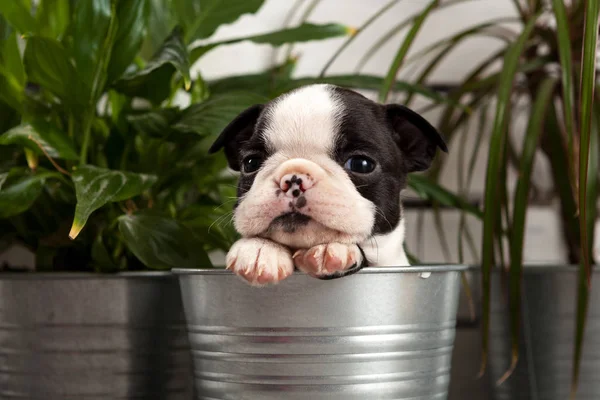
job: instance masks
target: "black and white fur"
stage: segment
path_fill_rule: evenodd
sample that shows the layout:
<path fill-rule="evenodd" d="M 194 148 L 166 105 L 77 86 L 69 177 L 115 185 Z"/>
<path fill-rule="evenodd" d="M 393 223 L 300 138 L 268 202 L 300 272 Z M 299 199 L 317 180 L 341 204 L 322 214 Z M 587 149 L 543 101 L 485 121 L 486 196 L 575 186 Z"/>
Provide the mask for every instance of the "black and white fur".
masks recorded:
<path fill-rule="evenodd" d="M 263 105 L 255 105 L 244 111 L 225 128 L 210 150 L 214 152 L 224 148 L 230 168 L 240 172 L 237 203 L 234 214 L 234 225 L 243 238 L 232 246 L 227 256 L 227 267 L 254 285 L 277 283 L 291 274 L 295 266 L 313 276 L 321 278 L 342 274 L 355 265 L 400 266 L 409 265 L 403 246 L 405 231 L 400 194 L 405 187 L 408 173 L 428 169 L 438 148 L 447 151 L 445 142 L 436 130 L 423 118 L 403 105 L 380 105 L 353 91 L 330 85 L 311 85 L 294 90 Z"/>

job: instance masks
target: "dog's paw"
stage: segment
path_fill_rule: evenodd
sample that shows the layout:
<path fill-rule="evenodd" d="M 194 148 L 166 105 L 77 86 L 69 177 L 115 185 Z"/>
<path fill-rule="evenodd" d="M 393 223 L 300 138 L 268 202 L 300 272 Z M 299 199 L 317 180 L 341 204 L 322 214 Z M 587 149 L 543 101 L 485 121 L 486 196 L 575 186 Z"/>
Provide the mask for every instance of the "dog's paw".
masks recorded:
<path fill-rule="evenodd" d="M 357 245 L 353 244 L 331 243 L 314 246 L 309 249 L 303 249 L 299 250 L 294 254 L 293 259 L 296 266 L 302 271 L 312 276 L 319 277 L 324 277 L 334 275 L 344 271 L 356 264 L 360 265 L 363 261 L 363 257 L 361 252 Z"/>
<path fill-rule="evenodd" d="M 231 270 L 236 274 L 255 286 L 261 286 L 280 282 L 293 273 L 294 267 L 290 251 L 286 248 L 278 244 L 268 240 L 255 238 L 244 238 L 237 241 L 231 248 L 227 255 L 226 260 L 227 269 Z"/>

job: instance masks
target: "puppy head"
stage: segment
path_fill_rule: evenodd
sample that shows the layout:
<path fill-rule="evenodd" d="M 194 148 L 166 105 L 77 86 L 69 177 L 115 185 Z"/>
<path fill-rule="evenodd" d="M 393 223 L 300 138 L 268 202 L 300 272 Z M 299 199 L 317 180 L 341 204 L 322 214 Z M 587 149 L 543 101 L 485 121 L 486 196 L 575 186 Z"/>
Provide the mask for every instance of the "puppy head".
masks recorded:
<path fill-rule="evenodd" d="M 246 237 L 265 237 L 295 249 L 308 248 L 325 242 L 359 243 L 376 234 L 384 234 L 394 230 L 401 218 L 400 192 L 406 185 L 407 173 L 428 169 L 438 147 L 447 152 L 446 145 L 437 131 L 418 114 L 401 105 L 380 105 L 353 91 L 329 85 L 310 85 L 295 90 L 279 97 L 266 104 L 252 106 L 243 112 L 227 126 L 210 149 L 211 153 L 224 148 L 230 168 L 239 172 L 238 197 L 234 214 L 234 224 L 239 233 Z"/>

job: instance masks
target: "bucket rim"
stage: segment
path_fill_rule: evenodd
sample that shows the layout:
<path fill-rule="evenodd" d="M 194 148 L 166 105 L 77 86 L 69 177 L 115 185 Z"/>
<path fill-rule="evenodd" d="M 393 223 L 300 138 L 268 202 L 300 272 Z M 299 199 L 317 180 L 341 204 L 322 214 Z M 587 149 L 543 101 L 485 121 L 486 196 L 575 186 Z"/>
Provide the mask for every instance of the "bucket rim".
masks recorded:
<path fill-rule="evenodd" d="M 396 266 L 384 267 L 367 267 L 362 269 L 353 275 L 387 274 L 410 273 L 434 273 L 457 272 L 465 271 L 468 269 L 468 265 L 458 264 L 441 264 L 439 265 L 426 265 L 404 266 L 400 267 Z M 176 275 L 215 275 L 228 276 L 233 275 L 231 271 L 221 268 L 208 268 L 192 269 L 176 268 L 171 270 L 172 273 Z M 303 273 L 295 270 L 294 274 L 303 274 Z"/>

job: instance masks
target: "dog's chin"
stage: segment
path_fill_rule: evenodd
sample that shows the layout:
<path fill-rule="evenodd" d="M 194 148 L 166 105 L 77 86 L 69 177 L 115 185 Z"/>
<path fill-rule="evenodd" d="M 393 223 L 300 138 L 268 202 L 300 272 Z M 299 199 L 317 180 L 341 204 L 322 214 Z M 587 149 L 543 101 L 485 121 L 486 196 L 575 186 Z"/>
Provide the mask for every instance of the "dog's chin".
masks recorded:
<path fill-rule="evenodd" d="M 290 212 L 281 215 L 273 219 L 266 232 L 261 236 L 269 239 L 293 249 L 307 249 L 321 244 L 330 243 L 341 243 L 352 244 L 360 242 L 366 238 L 349 234 L 329 228 L 308 216 L 298 212 Z"/>

